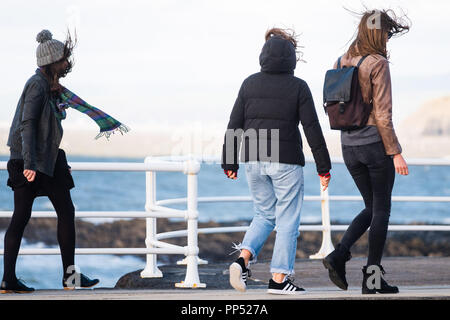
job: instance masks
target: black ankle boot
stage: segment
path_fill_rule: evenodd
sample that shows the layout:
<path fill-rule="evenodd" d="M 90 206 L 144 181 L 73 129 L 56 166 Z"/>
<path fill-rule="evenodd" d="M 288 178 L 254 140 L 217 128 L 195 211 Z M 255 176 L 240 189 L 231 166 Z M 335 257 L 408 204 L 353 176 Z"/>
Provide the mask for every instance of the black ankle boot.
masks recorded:
<path fill-rule="evenodd" d="M 395 286 L 391 286 L 381 277 L 386 273 L 381 265 L 374 265 L 373 270 L 367 270 L 370 266 L 364 266 L 362 270 L 363 271 L 362 294 L 376 294 L 377 292 L 383 294 L 395 294 L 399 292 L 399 288 Z M 378 267 L 379 277 L 380 277 L 379 282 L 379 286 L 377 289 L 377 281 L 375 273 L 377 272 Z M 372 276 L 374 278 L 369 278 Z"/>
<path fill-rule="evenodd" d="M 85 274 L 78 273 L 72 277 L 63 278 L 62 284 L 65 291 L 66 290 L 73 290 L 77 288 L 89 288 L 94 286 L 99 283 L 99 279 L 91 279 L 84 275 Z"/>
<path fill-rule="evenodd" d="M 345 267 L 346 262 L 351 259 L 351 253 L 342 247 L 340 243 L 336 247 L 336 249 L 323 259 L 323 264 L 325 268 L 329 270 L 329 276 L 331 281 L 337 286 L 341 289 L 347 290 L 348 286 L 345 274 L 346 274 Z"/>
<path fill-rule="evenodd" d="M 17 279 L 14 281 L 3 281 L 1 282 L 0 291 L 2 293 L 30 293 L 34 291 L 36 289 L 29 287 L 27 287 L 21 280 Z"/>

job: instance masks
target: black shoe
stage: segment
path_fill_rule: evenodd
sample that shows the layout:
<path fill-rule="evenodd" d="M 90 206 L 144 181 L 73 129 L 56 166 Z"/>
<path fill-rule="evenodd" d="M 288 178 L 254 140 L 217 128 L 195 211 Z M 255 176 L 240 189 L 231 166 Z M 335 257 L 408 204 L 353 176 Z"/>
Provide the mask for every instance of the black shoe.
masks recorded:
<path fill-rule="evenodd" d="M 94 286 L 99 283 L 99 279 L 91 279 L 84 275 L 85 274 L 77 273 L 71 277 L 63 278 L 63 279 L 62 283 L 64 290 L 73 290 L 79 288 L 89 288 Z"/>
<path fill-rule="evenodd" d="M 29 287 L 27 287 L 20 279 L 16 279 L 16 281 L 2 281 L 0 289 L 0 293 L 30 293 L 34 291 L 36 289 Z"/>
<path fill-rule="evenodd" d="M 247 280 L 251 275 L 250 269 L 248 269 L 245 265 L 244 259 L 240 256 L 235 262 L 230 265 L 229 270 L 229 280 L 232 287 L 237 290 L 241 292 L 245 292 L 246 290 L 247 284 Z"/>
<path fill-rule="evenodd" d="M 362 294 L 376 294 L 377 292 L 381 294 L 395 294 L 399 292 L 399 288 L 395 286 L 391 286 L 381 277 L 386 273 L 381 265 L 374 265 L 374 270 L 368 273 L 368 266 L 364 266 L 362 270 L 363 271 Z M 379 282 L 379 286 L 377 289 L 377 282 L 375 278 L 376 277 L 375 273 L 378 267 L 380 280 Z"/>
<path fill-rule="evenodd" d="M 277 283 L 271 279 L 270 278 L 267 292 L 273 294 L 288 295 L 305 294 L 306 290 L 294 284 L 293 285 L 293 280 L 288 277 L 287 277 L 285 281 L 281 283 Z"/>
<path fill-rule="evenodd" d="M 322 261 L 325 268 L 329 270 L 329 277 L 332 282 L 342 290 L 347 290 L 348 284 L 346 278 L 345 263 L 351 259 L 351 255 L 349 251 L 345 250 L 339 243 L 335 250 L 325 257 Z"/>

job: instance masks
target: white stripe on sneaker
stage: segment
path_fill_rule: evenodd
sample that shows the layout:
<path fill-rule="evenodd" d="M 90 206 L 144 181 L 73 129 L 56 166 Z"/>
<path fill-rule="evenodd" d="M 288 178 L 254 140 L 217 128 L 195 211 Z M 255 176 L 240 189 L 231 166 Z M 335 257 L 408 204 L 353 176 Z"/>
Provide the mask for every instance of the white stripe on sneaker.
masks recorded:
<path fill-rule="evenodd" d="M 242 268 L 239 264 L 235 262 L 230 265 L 229 270 L 229 280 L 232 287 L 237 290 L 241 292 L 245 292 L 246 290 L 246 284 L 244 279 L 244 275 L 246 276 L 247 272 L 243 273 Z"/>
<path fill-rule="evenodd" d="M 279 284 L 279 286 L 277 289 L 277 284 L 271 284 L 269 281 L 269 287 L 267 291 L 269 293 L 274 294 L 287 295 L 304 294 L 307 292 L 306 291 L 287 280 L 286 283 L 282 289 L 280 287 L 284 284 Z"/>

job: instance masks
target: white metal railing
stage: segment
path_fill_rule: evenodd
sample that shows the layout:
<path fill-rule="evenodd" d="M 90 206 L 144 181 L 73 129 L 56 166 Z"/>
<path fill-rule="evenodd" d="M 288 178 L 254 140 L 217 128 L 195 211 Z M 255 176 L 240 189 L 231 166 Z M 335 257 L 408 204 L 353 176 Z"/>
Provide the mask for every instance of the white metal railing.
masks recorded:
<path fill-rule="evenodd" d="M 305 196 L 304 201 L 321 201 L 322 225 L 301 225 L 299 228 L 300 231 L 322 231 L 323 234 L 321 247 L 317 253 L 309 257 L 312 259 L 321 259 L 334 250 L 331 238 L 331 231 L 345 231 L 349 225 L 330 225 L 330 218 L 329 201 L 362 201 L 362 196 L 329 196 L 327 189 L 325 192 L 321 191 L 321 196 Z M 450 225 L 388 225 L 388 231 L 450 231 Z M 450 197 L 444 196 L 439 197 L 435 196 L 425 197 L 427 196 L 393 196 L 391 201 L 398 202 L 450 202 Z M 252 202 L 252 197 L 232 196 L 226 197 L 198 197 L 198 203 L 213 202 Z M 212 233 L 245 232 L 249 226 L 237 226 L 235 227 L 226 227 L 204 228 L 199 229 L 198 233 L 210 234 Z M 157 237 L 159 240 L 177 237 L 181 237 L 187 235 L 185 230 L 173 231 L 158 234 Z M 185 202 L 186 198 L 173 199 L 157 201 L 159 205 L 181 204 Z"/>
<path fill-rule="evenodd" d="M 322 243 L 320 249 L 316 254 L 310 256 L 311 259 L 322 259 L 334 249 L 331 239 L 331 231 L 345 231 L 349 225 L 340 225 L 332 226 L 330 220 L 329 201 L 362 201 L 362 196 L 330 196 L 327 189 L 325 192 L 321 190 L 320 196 L 304 196 L 305 201 L 321 201 L 322 225 L 303 225 L 299 227 L 299 231 L 322 231 Z M 391 231 L 450 231 L 450 225 L 389 225 L 388 229 Z M 450 196 L 393 196 L 391 201 L 398 202 L 450 202 Z M 409 166 L 450 166 L 450 159 L 436 158 L 433 159 L 419 158 L 407 160 Z M 224 196 L 220 197 L 198 197 L 198 203 L 233 202 L 250 202 L 253 200 L 248 196 Z M 235 232 L 245 232 L 249 226 L 240 226 L 238 227 L 230 227 L 200 228 L 197 232 L 205 234 Z M 156 238 L 160 240 L 170 238 L 186 236 L 186 230 L 178 230 L 158 234 Z M 157 205 L 167 205 L 182 204 L 186 202 L 186 198 L 176 198 L 157 201 Z M 174 156 L 169 157 L 158 157 L 162 160 L 181 160 L 186 159 L 186 156 Z M 343 158 L 333 157 L 331 160 L 333 164 L 339 163 L 344 164 Z M 209 157 L 208 162 L 220 163 L 220 159 L 216 157 Z M 310 163 L 314 163 L 313 157 L 306 157 L 306 162 Z M 205 263 L 202 259 L 199 263 Z"/>
<path fill-rule="evenodd" d="M 197 265 L 208 262 L 198 258 L 198 234 L 204 234 L 238 232 L 245 232 L 249 226 L 206 228 L 198 228 L 198 203 L 237 202 L 252 202 L 250 196 L 198 197 L 198 183 L 197 176 L 200 169 L 200 163 L 193 156 L 172 158 L 162 157 L 157 158 L 147 157 L 143 163 L 104 162 L 80 162 L 70 163 L 73 171 L 137 171 L 146 173 L 146 196 L 145 211 L 76 211 L 76 218 L 146 218 L 146 248 L 76 248 L 75 254 L 146 254 L 146 265 L 140 277 L 163 277 L 157 266 L 157 254 L 183 254 L 186 258 L 178 263 L 187 265 L 185 280 L 174 286 L 194 288 L 207 286 L 200 282 Z M 300 231 L 322 231 L 323 235 L 321 249 L 314 255 L 310 255 L 311 260 L 322 258 L 334 249 L 331 239 L 331 231 L 343 231 L 347 229 L 348 225 L 330 225 L 329 201 L 362 201 L 362 196 L 329 196 L 328 190 L 317 196 L 305 196 L 305 201 L 321 201 L 322 225 L 300 225 Z M 187 175 L 187 198 L 168 199 L 156 201 L 156 175 L 158 171 L 182 172 Z M 156 218 L 183 218 L 187 223 L 187 229 L 161 233 L 157 233 L 156 224 Z M 389 225 L 389 231 L 450 231 L 450 225 Z M 450 202 L 450 197 L 444 196 L 393 196 L 391 201 L 414 202 Z M 408 165 L 450 166 L 450 160 L 444 159 L 408 159 Z M 33 254 L 37 255 L 60 254 L 60 250 L 55 248 L 20 249 L 19 254 Z M 187 237 L 187 246 L 178 246 L 160 241 L 177 237 Z M 36 211 L 31 216 L 36 218 L 56 217 L 54 211 Z M 186 210 L 180 210 L 167 207 L 176 204 L 187 204 Z M 0 217 L 11 217 L 12 211 L 0 211 Z M 332 163 L 343 163 L 342 158 L 332 158 Z M 0 170 L 6 170 L 6 162 L 0 162 Z M 307 162 L 313 162 L 313 158 L 306 158 Z M 0 249 L 2 255 L 4 249 Z"/>
<path fill-rule="evenodd" d="M 146 218 L 146 248 L 76 248 L 74 254 L 146 254 L 147 261 L 144 269 L 141 273 L 141 277 L 162 277 L 162 272 L 157 268 L 156 254 L 178 254 L 185 255 L 185 262 L 187 266 L 185 280 L 174 285 L 178 287 L 187 287 L 194 288 L 207 286 L 200 282 L 198 271 L 198 251 L 197 235 L 198 231 L 197 188 L 197 176 L 201 166 L 195 158 L 184 161 L 164 161 L 147 157 L 143 163 L 121 163 L 79 162 L 71 163 L 72 171 L 137 171 L 146 173 L 146 196 L 145 211 L 127 211 L 105 212 L 90 211 L 76 212 L 76 218 L 88 217 L 141 218 Z M 187 210 L 179 210 L 161 206 L 156 204 L 156 174 L 159 171 L 182 172 L 187 176 L 187 197 L 185 202 L 187 206 Z M 156 239 L 156 218 L 169 218 L 177 217 L 185 219 L 187 223 L 187 246 L 184 247 L 162 242 Z M 19 254 L 47 255 L 60 254 L 60 250 L 56 248 L 20 249 Z M 56 217 L 55 213 L 51 211 L 32 212 L 32 217 Z M 0 211 L 0 217 L 12 217 L 12 211 Z M 0 165 L 0 170 L 5 170 L 8 163 L 3 161 Z M 0 248 L 0 255 L 5 251 Z"/>

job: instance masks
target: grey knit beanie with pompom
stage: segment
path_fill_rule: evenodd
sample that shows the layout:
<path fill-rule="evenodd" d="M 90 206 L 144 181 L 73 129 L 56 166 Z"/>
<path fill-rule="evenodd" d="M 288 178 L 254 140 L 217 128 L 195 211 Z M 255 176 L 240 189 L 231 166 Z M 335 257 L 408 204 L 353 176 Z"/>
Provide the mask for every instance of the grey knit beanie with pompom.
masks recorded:
<path fill-rule="evenodd" d="M 58 61 L 63 58 L 64 52 L 64 44 L 56 39 L 52 39 L 52 33 L 47 30 L 43 30 L 37 34 L 36 40 L 39 44 L 36 51 L 37 60 L 37 64 L 39 67 L 47 65 Z"/>

